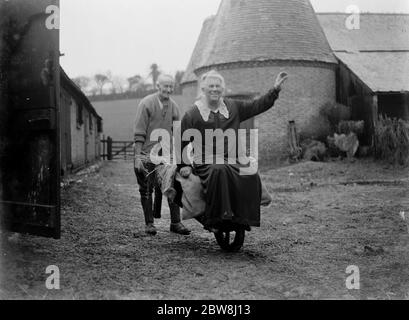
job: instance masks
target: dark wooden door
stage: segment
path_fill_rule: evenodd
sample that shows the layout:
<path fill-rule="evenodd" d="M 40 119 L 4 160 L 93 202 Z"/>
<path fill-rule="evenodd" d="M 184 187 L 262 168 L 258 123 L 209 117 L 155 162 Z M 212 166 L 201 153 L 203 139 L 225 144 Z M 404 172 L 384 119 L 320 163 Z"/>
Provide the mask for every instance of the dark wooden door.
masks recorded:
<path fill-rule="evenodd" d="M 3 41 L 1 70 L 6 76 L 2 78 L 2 87 L 6 93 L 2 93 L 1 115 L 7 118 L 6 124 L 7 128 L 1 131 L 3 144 L 2 156 L 0 161 L 2 190 L 2 197 L 0 205 L 2 223 L 11 231 L 55 238 L 60 238 L 60 155 L 59 109 L 60 97 L 59 34 L 58 25 L 49 19 L 55 17 L 59 4 L 59 0 L 18 0 L 8 1 L 0 0 L 0 14 L 3 31 Z"/>

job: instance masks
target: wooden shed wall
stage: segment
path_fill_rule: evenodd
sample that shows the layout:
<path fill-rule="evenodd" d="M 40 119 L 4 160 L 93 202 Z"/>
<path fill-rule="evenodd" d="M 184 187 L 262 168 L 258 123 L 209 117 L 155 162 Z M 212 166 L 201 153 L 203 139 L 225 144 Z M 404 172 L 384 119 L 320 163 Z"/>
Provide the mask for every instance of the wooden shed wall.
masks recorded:
<path fill-rule="evenodd" d="M 100 149 L 101 133 L 98 124 L 101 120 L 89 109 L 81 98 L 73 91 L 71 87 L 63 84 L 61 90 L 61 117 L 60 121 L 61 129 L 61 170 L 63 175 L 75 171 L 79 170 L 96 161 L 100 160 Z"/>
<path fill-rule="evenodd" d="M 337 71 L 337 102 L 347 106 L 351 108 L 352 115 L 352 119 L 356 121 L 365 121 L 365 130 L 362 143 L 366 145 L 371 145 L 373 139 L 374 129 L 378 113 L 377 108 L 377 96 L 344 64 L 340 61 Z"/>

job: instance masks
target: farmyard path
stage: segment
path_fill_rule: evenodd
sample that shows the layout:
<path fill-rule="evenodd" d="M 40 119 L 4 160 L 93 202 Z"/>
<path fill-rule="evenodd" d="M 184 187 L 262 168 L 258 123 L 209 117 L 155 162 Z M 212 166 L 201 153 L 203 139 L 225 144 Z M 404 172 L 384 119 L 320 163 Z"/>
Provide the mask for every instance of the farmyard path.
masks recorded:
<path fill-rule="evenodd" d="M 128 162 L 105 163 L 100 171 L 82 178 L 62 191 L 62 239 L 58 241 L 27 236 L 4 235 L 2 255 L 3 273 L 0 289 L 0 298 L 71 299 L 314 299 L 377 299 L 404 298 L 409 296 L 409 237 L 404 223 L 399 216 L 400 210 L 409 210 L 408 186 L 405 182 L 387 185 L 377 184 L 342 184 L 349 181 L 388 181 L 407 179 L 408 169 L 386 168 L 374 162 L 358 162 L 351 164 L 346 162 L 326 163 L 307 163 L 265 172 L 263 179 L 273 194 L 274 204 L 262 212 L 262 227 L 247 233 L 244 247 L 239 253 L 229 254 L 220 250 L 213 236 L 192 220 L 185 224 L 194 231 L 187 237 L 169 233 L 169 214 L 165 210 L 162 220 L 157 222 L 159 232 L 156 237 L 144 236 L 143 219 L 132 164 Z M 61 273 L 61 291 L 50 291 L 45 288 L 45 270 L 48 265 L 57 265 Z M 350 265 L 356 265 L 360 268 L 361 290 L 350 291 L 345 288 L 346 268 Z"/>

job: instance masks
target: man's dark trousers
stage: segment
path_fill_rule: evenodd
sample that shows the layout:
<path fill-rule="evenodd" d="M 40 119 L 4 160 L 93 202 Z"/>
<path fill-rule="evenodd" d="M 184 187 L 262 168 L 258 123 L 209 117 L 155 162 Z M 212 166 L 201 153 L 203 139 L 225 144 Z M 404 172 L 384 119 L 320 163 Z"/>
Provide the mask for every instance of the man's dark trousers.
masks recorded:
<path fill-rule="evenodd" d="M 155 216 L 160 217 L 162 194 L 160 190 L 160 186 L 158 186 L 155 172 L 156 165 L 148 161 L 143 161 L 144 167 L 147 169 L 148 173 L 141 171 L 135 169 L 135 173 L 139 187 L 140 194 L 142 207 L 144 212 L 145 220 L 146 225 L 154 223 L 154 209 L 156 212 Z M 181 222 L 180 215 L 180 210 L 179 206 L 172 202 L 168 199 L 169 208 L 170 208 L 171 223 L 176 224 Z M 153 204 L 153 195 L 154 190 L 155 192 L 155 210 Z"/>

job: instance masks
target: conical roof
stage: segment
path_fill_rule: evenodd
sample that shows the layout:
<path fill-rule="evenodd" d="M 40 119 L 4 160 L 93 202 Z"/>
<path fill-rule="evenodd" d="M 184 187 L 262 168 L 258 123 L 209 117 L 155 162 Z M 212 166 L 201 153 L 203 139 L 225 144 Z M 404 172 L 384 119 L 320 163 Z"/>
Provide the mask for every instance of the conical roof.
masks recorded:
<path fill-rule="evenodd" d="M 211 29 L 205 43 L 200 43 L 202 48 L 198 54 L 194 56 L 196 68 L 236 62 L 279 60 L 313 61 L 331 63 L 336 63 L 336 60 L 309 0 L 222 0 L 217 14 L 212 24 L 207 27 Z"/>
<path fill-rule="evenodd" d="M 194 70 L 201 66 L 199 64 L 202 60 L 202 55 L 205 51 L 206 47 L 210 41 L 209 40 L 211 36 L 213 23 L 215 19 L 215 15 L 209 17 L 204 21 L 201 32 L 198 39 L 189 63 L 187 67 L 181 82 L 182 84 L 198 80 L 194 73 Z"/>

